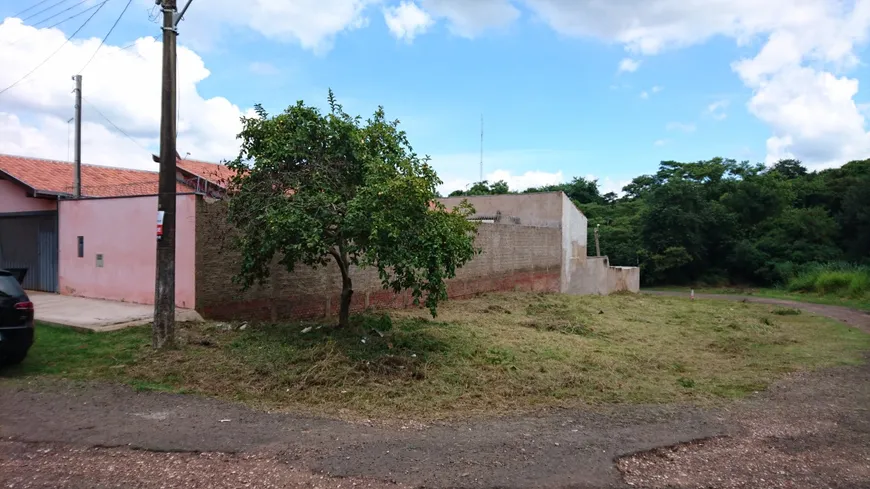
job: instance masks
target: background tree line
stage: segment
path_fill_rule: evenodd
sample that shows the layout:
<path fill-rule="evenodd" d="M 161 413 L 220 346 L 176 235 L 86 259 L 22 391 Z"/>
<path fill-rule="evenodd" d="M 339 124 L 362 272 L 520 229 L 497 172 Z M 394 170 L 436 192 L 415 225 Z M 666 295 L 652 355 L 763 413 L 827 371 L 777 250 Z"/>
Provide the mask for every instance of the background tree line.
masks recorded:
<path fill-rule="evenodd" d="M 781 160 L 771 167 L 715 157 L 711 160 L 687 163 L 664 161 L 655 174 L 638 176 L 623 188 L 623 196 L 612 193 L 601 194 L 597 181 L 576 177 L 567 183 L 528 189 L 522 193 L 563 191 L 588 218 L 590 228 L 600 224 L 601 251 L 616 265 L 639 265 L 642 269 L 642 280 L 646 285 L 697 283 L 720 285 L 728 283 L 768 285 L 784 283 L 819 263 L 843 262 L 870 265 L 870 160 L 852 161 L 839 168 L 811 172 L 797 160 Z M 502 194 L 511 192 L 504 180 L 490 184 L 486 181 L 476 183 L 467 190 L 452 192 L 450 196 Z M 595 249 L 591 232 L 589 250 Z"/>

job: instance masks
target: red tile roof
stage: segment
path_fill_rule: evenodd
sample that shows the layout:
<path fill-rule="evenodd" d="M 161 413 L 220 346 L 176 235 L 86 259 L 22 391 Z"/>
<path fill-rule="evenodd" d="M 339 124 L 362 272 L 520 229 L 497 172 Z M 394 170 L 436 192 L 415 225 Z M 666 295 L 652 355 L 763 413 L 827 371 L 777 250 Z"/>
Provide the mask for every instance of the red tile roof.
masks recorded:
<path fill-rule="evenodd" d="M 225 165 L 195 160 L 178 158 L 176 165 L 179 169 L 200 177 L 208 181 L 221 187 L 226 188 L 230 178 L 235 175 L 234 171 Z"/>
<path fill-rule="evenodd" d="M 88 197 L 108 197 L 150 195 L 156 195 L 158 191 L 159 174 L 155 171 L 135 170 L 82 164 L 82 195 Z M 0 171 L 7 174 L 38 192 L 73 195 L 73 163 L 66 162 L 0 154 Z M 179 182 L 176 187 L 177 192 L 192 192 L 191 188 Z"/>

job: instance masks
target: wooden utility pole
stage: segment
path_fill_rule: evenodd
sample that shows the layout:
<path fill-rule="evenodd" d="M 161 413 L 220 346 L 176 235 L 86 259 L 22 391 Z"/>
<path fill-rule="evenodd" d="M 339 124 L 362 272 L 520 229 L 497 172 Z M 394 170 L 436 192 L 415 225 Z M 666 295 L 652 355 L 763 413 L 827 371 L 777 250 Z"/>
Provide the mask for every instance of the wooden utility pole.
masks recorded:
<path fill-rule="evenodd" d="M 159 348 L 173 346 L 175 334 L 175 262 L 176 194 L 176 23 L 175 15 L 177 10 L 176 0 L 162 0 L 163 26 L 163 53 L 161 103 L 160 149 L 160 166 L 158 196 L 158 215 L 162 214 L 162 233 L 157 242 L 155 303 L 154 318 L 152 329 L 152 347 Z"/>
<path fill-rule="evenodd" d="M 71 78 L 75 81 L 75 110 L 74 114 L 75 128 L 74 151 L 74 173 L 73 194 L 76 199 L 81 198 L 81 154 L 82 126 L 82 75 L 75 75 Z"/>
<path fill-rule="evenodd" d="M 176 52 L 177 26 L 193 0 L 188 0 L 179 14 L 176 0 L 154 0 L 162 7 L 163 19 L 163 65 L 161 98 L 160 165 L 158 196 L 158 219 L 163 229 L 157 240 L 156 275 L 154 320 L 152 328 L 152 345 L 155 349 L 174 346 L 175 334 L 175 260 L 176 212 L 176 139 L 177 135 L 176 102 Z"/>

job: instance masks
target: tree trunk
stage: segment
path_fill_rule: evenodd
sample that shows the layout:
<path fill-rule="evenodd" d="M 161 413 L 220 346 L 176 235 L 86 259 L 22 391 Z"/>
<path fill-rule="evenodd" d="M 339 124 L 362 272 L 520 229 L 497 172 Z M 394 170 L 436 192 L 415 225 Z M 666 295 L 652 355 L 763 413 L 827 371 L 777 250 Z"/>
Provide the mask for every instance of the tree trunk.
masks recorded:
<path fill-rule="evenodd" d="M 343 273 L 342 287 L 339 317 L 339 328 L 345 328 L 349 326 L 349 320 L 351 300 L 353 293 L 351 280 L 349 276 Z"/>
<path fill-rule="evenodd" d="M 352 283 L 349 273 L 349 266 L 347 258 L 342 247 L 338 250 L 332 250 L 331 253 L 336 260 L 342 276 L 342 290 L 340 298 L 339 323 L 338 328 L 345 328 L 349 326 L 349 322 L 351 299 L 353 294 Z"/>

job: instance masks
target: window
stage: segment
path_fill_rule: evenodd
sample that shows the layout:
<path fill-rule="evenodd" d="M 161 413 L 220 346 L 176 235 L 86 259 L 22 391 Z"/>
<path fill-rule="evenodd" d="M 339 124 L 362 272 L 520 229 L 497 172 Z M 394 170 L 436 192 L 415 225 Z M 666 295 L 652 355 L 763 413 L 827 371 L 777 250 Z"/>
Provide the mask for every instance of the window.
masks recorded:
<path fill-rule="evenodd" d="M 78 257 L 80 258 L 84 257 L 84 240 L 83 236 L 78 236 Z"/>
<path fill-rule="evenodd" d="M 19 284 L 16 278 L 8 274 L 4 273 L 0 275 L 0 297 L 19 297 L 25 295 Z"/>

